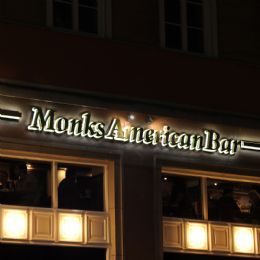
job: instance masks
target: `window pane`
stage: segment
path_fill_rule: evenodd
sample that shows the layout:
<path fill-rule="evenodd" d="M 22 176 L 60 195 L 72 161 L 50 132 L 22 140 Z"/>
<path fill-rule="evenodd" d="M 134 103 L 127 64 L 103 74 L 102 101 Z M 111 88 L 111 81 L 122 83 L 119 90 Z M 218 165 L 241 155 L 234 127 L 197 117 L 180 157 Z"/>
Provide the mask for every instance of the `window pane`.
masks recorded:
<path fill-rule="evenodd" d="M 65 164 L 59 164 L 58 167 L 58 208 L 71 209 L 88 210 L 99 211 L 104 211 L 103 200 L 103 167 L 81 166 Z"/>
<path fill-rule="evenodd" d="M 202 3 L 202 0 L 187 0 L 188 4 L 189 2 L 192 3 Z"/>
<path fill-rule="evenodd" d="M 208 196 L 209 220 L 225 221 L 230 222 L 252 223 L 256 224 L 260 224 L 260 185 L 247 183 L 237 182 L 233 182 L 214 180 L 208 180 Z"/>
<path fill-rule="evenodd" d="M 51 165 L 47 163 L 37 162 L 39 161 L 4 159 L 0 158 L 0 204 L 20 205 L 25 206 L 47 207 L 51 207 Z"/>
<path fill-rule="evenodd" d="M 181 13 L 180 0 L 165 0 L 165 21 L 168 22 L 180 24 L 181 22 Z"/>
<path fill-rule="evenodd" d="M 72 0 L 54 0 L 54 2 L 67 3 L 72 3 Z"/>
<path fill-rule="evenodd" d="M 203 14 L 202 5 L 195 4 L 189 3 L 187 5 L 187 16 L 188 22 L 187 20 L 188 26 L 190 26 L 202 28 L 203 26 Z"/>
<path fill-rule="evenodd" d="M 54 2 L 53 9 L 53 18 L 54 26 L 57 27 L 69 29 L 72 29 L 72 4 L 56 2 Z"/>
<path fill-rule="evenodd" d="M 82 5 L 88 6 L 91 7 L 96 7 L 97 5 L 97 1 L 95 0 L 79 0 L 79 4 Z"/>
<path fill-rule="evenodd" d="M 192 52 L 203 53 L 204 51 L 204 44 L 203 35 L 203 31 L 195 29 L 188 28 L 188 51 Z"/>
<path fill-rule="evenodd" d="M 182 49 L 181 31 L 181 30 L 180 26 L 170 25 L 171 24 L 166 24 L 165 27 L 165 44 L 167 48 Z"/>
<path fill-rule="evenodd" d="M 201 202 L 200 179 L 193 177 L 183 177 L 171 175 L 162 175 L 162 189 L 163 211 L 163 216 L 196 219 L 201 219 L 202 217 Z"/>
<path fill-rule="evenodd" d="M 79 12 L 79 27 L 80 31 L 92 33 L 97 33 L 97 10 L 92 8 L 80 7 Z"/>

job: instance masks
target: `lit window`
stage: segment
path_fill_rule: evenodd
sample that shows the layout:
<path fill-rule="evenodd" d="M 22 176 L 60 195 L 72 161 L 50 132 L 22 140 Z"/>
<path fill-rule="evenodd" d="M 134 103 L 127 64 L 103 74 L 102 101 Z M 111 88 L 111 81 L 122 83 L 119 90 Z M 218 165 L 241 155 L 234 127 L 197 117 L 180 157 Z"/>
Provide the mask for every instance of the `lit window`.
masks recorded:
<path fill-rule="evenodd" d="M 219 180 L 209 179 L 207 180 L 208 204 L 208 219 L 210 220 L 217 221 L 232 222 L 254 224 L 260 224 L 260 185 L 256 183 L 250 183 L 230 181 L 225 181 Z"/>
<path fill-rule="evenodd" d="M 201 198 L 201 182 L 199 178 L 193 177 L 180 176 L 170 175 L 162 175 L 162 196 L 163 216 L 168 217 L 176 217 L 194 219 L 202 219 Z"/>
<path fill-rule="evenodd" d="M 16 205 L 23 206 L 45 207 L 47 208 L 51 207 L 51 164 L 45 162 L 28 160 L 18 159 L 14 159 L 0 158 L 0 204 Z"/>
<path fill-rule="evenodd" d="M 58 207 L 64 209 L 76 209 L 81 210 L 102 211 L 104 210 L 103 191 L 103 167 L 87 166 L 82 166 L 67 164 L 58 164 Z"/>

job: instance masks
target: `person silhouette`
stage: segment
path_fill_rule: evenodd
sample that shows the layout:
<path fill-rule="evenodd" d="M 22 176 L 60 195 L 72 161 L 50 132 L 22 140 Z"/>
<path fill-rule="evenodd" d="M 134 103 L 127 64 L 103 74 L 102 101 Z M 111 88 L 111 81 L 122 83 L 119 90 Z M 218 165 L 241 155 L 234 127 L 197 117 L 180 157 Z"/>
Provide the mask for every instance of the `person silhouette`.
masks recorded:
<path fill-rule="evenodd" d="M 66 176 L 60 183 L 58 189 L 58 206 L 59 208 L 72 209 L 77 209 L 80 201 L 80 195 L 79 188 L 77 182 L 77 176 L 75 170 L 68 168 L 66 172 Z"/>
<path fill-rule="evenodd" d="M 27 171 L 27 167 L 25 163 L 21 163 L 21 164 L 16 165 L 14 169 L 14 175 L 16 180 L 15 183 L 15 192 L 17 195 L 17 200 L 18 205 L 34 206 L 38 206 L 39 202 L 40 202 L 41 192 L 42 191 L 40 187 L 39 182 L 35 174 L 28 174 Z"/>
<path fill-rule="evenodd" d="M 250 218 L 252 223 L 255 224 L 259 224 L 260 222 L 260 195 L 257 190 L 253 189 L 255 190 L 250 190 L 248 194 L 250 198 L 251 205 L 250 212 Z"/>
<path fill-rule="evenodd" d="M 235 222 L 239 221 L 239 218 L 241 214 L 240 210 L 235 200 L 233 195 L 233 191 L 232 187 L 226 186 L 228 187 L 224 187 L 222 196 L 218 201 L 218 220 L 221 221 Z"/>
<path fill-rule="evenodd" d="M 171 207 L 172 205 L 171 211 L 172 209 L 171 215 L 175 217 L 188 218 L 197 218 L 196 211 L 196 206 L 197 206 L 196 202 L 195 193 L 194 192 L 193 196 L 191 191 L 188 187 L 186 182 L 187 181 L 180 178 L 176 178 L 174 181 L 174 184 L 172 188 L 171 197 Z"/>

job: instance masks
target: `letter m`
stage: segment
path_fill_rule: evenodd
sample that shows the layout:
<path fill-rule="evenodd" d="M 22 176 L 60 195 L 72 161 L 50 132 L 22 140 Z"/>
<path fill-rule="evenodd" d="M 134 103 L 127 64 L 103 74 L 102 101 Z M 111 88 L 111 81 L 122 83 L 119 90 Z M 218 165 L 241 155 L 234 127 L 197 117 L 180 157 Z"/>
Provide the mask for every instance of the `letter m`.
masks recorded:
<path fill-rule="evenodd" d="M 50 109 L 47 109 L 44 115 L 42 109 L 37 107 L 33 107 L 32 110 L 32 114 L 31 121 L 27 128 L 29 131 L 48 132 L 54 132 L 54 111 Z"/>

